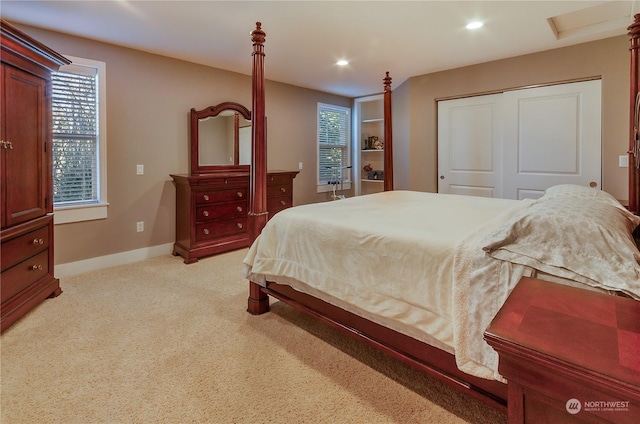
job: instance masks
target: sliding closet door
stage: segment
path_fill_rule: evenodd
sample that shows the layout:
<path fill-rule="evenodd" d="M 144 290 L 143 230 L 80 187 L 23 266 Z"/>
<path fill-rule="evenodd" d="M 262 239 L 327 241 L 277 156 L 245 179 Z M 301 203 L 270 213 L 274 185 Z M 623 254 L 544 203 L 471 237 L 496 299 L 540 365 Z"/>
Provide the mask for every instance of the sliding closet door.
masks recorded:
<path fill-rule="evenodd" d="M 504 176 L 504 197 L 518 199 L 529 197 L 536 198 L 542 195 L 545 189 L 553 185 L 567 183 L 601 188 L 601 80 L 573 83 L 506 92 L 504 94 Z"/>
<path fill-rule="evenodd" d="M 438 102 L 438 193 L 444 193 L 470 195 L 486 197 L 502 197 L 502 137 L 501 94 L 496 94 Z"/>
<path fill-rule="evenodd" d="M 595 80 L 510 91 L 504 93 L 442 101 L 438 101 L 438 192 L 446 193 L 517 199 L 540 197 L 549 186 L 568 183 L 596 187 L 601 186 L 601 81 Z"/>

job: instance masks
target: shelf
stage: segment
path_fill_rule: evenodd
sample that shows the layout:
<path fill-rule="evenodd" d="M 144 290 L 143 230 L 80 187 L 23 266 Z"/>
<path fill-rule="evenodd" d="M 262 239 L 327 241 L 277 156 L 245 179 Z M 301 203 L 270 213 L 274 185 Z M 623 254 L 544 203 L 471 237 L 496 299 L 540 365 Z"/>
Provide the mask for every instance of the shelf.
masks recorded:
<path fill-rule="evenodd" d="M 353 127 L 354 131 L 353 142 L 354 149 L 353 154 L 354 161 L 353 168 L 361 172 L 354 172 L 354 195 L 378 193 L 383 190 L 384 184 L 384 145 L 379 143 L 384 136 L 384 99 L 382 94 L 354 99 Z M 367 178 L 367 173 L 363 169 L 366 164 L 373 170 L 377 170 L 379 179 Z M 373 143 L 375 139 L 380 140 L 374 145 L 383 149 L 375 149 Z"/>

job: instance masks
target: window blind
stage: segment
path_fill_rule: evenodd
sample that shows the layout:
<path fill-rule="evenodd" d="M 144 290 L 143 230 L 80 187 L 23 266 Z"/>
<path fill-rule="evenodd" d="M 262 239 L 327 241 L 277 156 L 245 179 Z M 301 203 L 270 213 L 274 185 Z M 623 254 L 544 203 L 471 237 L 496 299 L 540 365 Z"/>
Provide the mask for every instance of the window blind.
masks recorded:
<path fill-rule="evenodd" d="M 319 147 L 318 160 L 318 184 L 325 184 L 335 181 L 341 181 L 345 182 L 349 180 L 349 173 L 345 171 L 344 167 L 349 166 L 350 162 L 349 136 L 350 132 L 350 111 L 346 108 L 341 108 L 324 105 L 319 105 L 318 112 L 318 143 Z"/>
<path fill-rule="evenodd" d="M 99 202 L 98 159 L 98 107 L 97 70 L 89 67 L 77 67 L 52 74 L 53 145 L 53 178 L 54 204 L 61 205 L 79 203 L 95 203 Z"/>

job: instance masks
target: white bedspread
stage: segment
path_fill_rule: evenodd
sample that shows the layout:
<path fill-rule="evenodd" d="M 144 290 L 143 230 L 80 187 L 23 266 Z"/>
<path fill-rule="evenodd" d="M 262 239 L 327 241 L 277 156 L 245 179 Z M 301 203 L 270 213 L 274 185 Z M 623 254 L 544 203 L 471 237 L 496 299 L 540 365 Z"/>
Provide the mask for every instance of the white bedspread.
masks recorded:
<path fill-rule="evenodd" d="M 505 381 L 498 371 L 498 354 L 483 339 L 484 332 L 520 279 L 525 276 L 545 277 L 537 274 L 534 269 L 521 265 L 495 259 L 489 256 L 483 251 L 481 242 L 492 229 L 508 221 L 521 211 L 521 207 L 515 207 L 507 210 L 489 225 L 472 231 L 456 248 L 454 260 L 454 271 L 452 301 L 452 318 L 456 363 L 459 369 L 465 373 L 484 378 Z M 533 201 L 525 198 L 520 205 L 524 208 Z"/>
<path fill-rule="evenodd" d="M 506 274 L 497 275 L 492 264 L 487 274 L 470 271 L 482 257 L 491 262 L 500 262 L 488 257 L 476 243 L 486 234 L 529 202 L 522 201 L 404 191 L 392 191 L 331 202 L 300 206 L 282 211 L 269 221 L 245 258 L 245 277 L 264 285 L 267 280 L 291 285 L 296 289 L 323 299 L 328 302 L 461 357 L 463 371 L 486 378 L 499 378 L 491 349 L 482 338 L 483 332 L 508 294 L 504 289 L 494 289 L 494 278 L 507 278 Z M 477 361 L 474 355 L 475 351 L 481 353 Z M 476 310 L 466 313 L 471 306 Z"/>

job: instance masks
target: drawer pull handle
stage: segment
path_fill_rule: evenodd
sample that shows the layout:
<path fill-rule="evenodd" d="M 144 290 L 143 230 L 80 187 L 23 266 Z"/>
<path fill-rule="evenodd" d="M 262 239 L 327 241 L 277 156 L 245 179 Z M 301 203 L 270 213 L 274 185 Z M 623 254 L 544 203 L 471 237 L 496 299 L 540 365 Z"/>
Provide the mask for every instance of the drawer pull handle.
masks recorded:
<path fill-rule="evenodd" d="M 239 229 L 242 229 L 243 228 L 243 224 L 242 223 L 238 223 L 236 224 Z"/>
<path fill-rule="evenodd" d="M 285 187 L 281 187 L 280 190 L 281 192 L 285 193 L 286 192 L 286 188 Z"/>
<path fill-rule="evenodd" d="M 209 216 L 209 212 L 205 210 L 203 213 L 203 216 L 207 217 Z"/>
<path fill-rule="evenodd" d="M 237 192 L 237 196 L 240 198 L 244 197 L 243 196 L 243 193 L 241 192 Z"/>
<path fill-rule="evenodd" d="M 228 179 L 225 179 L 224 183 L 227 184 L 228 184 Z"/>
<path fill-rule="evenodd" d="M 243 210 L 244 209 L 240 206 L 236 206 L 238 207 L 236 208 L 238 212 L 242 212 Z"/>
<path fill-rule="evenodd" d="M 34 265 L 32 265 L 31 268 L 32 271 L 38 271 L 42 270 L 42 265 L 36 264 Z"/>
<path fill-rule="evenodd" d="M 280 204 L 284 206 L 285 204 L 286 206 L 286 202 L 284 200 L 280 200 Z"/>
<path fill-rule="evenodd" d="M 209 230 L 208 229 L 204 229 L 203 232 L 206 236 L 207 235 L 209 234 Z"/>
<path fill-rule="evenodd" d="M 12 142 L 8 141 L 0 140 L 0 144 L 1 144 L 3 148 L 8 149 L 13 149 Z"/>
<path fill-rule="evenodd" d="M 34 245 L 42 245 L 44 244 L 44 240 L 41 238 L 35 238 L 32 243 Z"/>
<path fill-rule="evenodd" d="M 209 196 L 205 194 L 204 196 L 203 194 L 203 198 L 206 202 L 207 201 L 209 200 Z"/>

